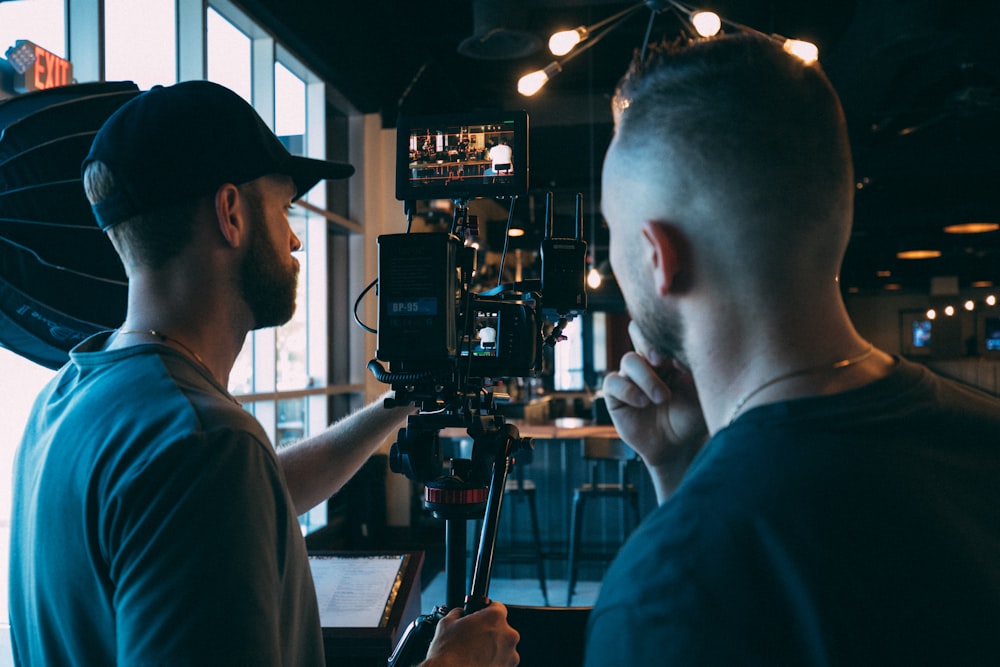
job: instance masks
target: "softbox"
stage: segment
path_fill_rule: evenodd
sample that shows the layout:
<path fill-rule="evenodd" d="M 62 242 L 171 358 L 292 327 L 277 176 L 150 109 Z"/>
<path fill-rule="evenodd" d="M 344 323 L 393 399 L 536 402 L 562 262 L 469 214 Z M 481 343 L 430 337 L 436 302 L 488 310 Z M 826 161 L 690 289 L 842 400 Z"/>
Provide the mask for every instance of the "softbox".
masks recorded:
<path fill-rule="evenodd" d="M 103 329 L 114 328 L 124 320 L 127 300 L 127 282 L 123 266 L 107 237 L 99 228 L 85 196 L 79 168 L 99 127 L 116 109 L 140 92 L 132 82 L 100 82 L 65 86 L 29 93 L 0 102 L 0 346 L 53 370 L 67 361 L 69 350 L 84 338 Z"/>

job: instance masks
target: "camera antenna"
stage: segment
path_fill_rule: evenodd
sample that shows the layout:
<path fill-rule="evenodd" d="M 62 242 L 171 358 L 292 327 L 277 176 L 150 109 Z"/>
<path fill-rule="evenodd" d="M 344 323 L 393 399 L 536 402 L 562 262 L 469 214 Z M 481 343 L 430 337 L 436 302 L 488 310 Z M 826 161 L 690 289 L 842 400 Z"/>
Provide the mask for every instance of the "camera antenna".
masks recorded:
<path fill-rule="evenodd" d="M 550 191 L 546 193 L 545 212 L 545 219 L 544 223 L 545 227 L 544 234 L 544 239 L 551 239 L 554 235 L 554 222 L 553 199 L 553 193 Z"/>
<path fill-rule="evenodd" d="M 503 287 L 503 272 L 505 260 L 510 241 L 510 234 L 515 205 L 517 198 L 516 194 L 511 198 L 507 221 L 505 230 L 503 248 L 499 264 L 497 283 L 497 288 Z"/>

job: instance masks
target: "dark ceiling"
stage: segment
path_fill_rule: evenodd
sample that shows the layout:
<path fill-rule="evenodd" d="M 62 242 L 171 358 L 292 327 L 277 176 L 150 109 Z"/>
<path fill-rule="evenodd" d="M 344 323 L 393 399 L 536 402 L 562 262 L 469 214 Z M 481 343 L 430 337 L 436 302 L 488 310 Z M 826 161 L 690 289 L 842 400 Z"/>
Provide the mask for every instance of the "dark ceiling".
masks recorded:
<path fill-rule="evenodd" d="M 821 63 L 842 97 L 852 136 L 858 182 L 855 228 L 842 275 L 844 287 L 872 291 L 894 283 L 926 294 L 933 276 L 957 276 L 963 287 L 985 280 L 1000 286 L 1000 230 L 975 236 L 942 234 L 945 224 L 975 221 L 1000 222 L 1000 189 L 995 184 L 1000 147 L 1000 3 L 984 0 L 710 0 L 694 6 L 715 10 L 726 19 L 766 32 L 812 40 L 819 46 Z M 608 101 L 616 82 L 646 32 L 650 12 L 643 7 L 600 43 L 576 57 L 535 98 L 522 98 L 515 92 L 518 77 L 553 60 L 543 45 L 551 31 L 596 23 L 634 3 L 594 0 L 455 0 L 326 2 L 322 0 L 242 0 L 238 3 L 265 23 L 305 61 L 364 113 L 381 113 L 385 127 L 393 126 L 398 113 L 417 114 L 503 108 L 527 108 L 532 119 L 530 184 L 535 194 L 552 191 L 564 210 L 572 207 L 573 192 L 584 192 L 590 215 L 596 215 L 601 158 L 612 133 Z M 938 260 L 896 260 L 896 251 L 911 243 L 944 251 Z M 653 21 L 652 39 L 678 34 L 678 19 L 664 12 Z M 540 45 L 535 52 L 510 58 L 473 58 L 458 52 L 463 42 L 495 56 Z"/>

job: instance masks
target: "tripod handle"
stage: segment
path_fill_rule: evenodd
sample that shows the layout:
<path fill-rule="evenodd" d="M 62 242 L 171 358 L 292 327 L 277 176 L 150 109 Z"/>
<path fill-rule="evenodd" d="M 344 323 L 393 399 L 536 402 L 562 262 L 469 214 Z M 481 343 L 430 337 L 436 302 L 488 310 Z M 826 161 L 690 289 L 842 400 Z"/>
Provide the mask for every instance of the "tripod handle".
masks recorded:
<path fill-rule="evenodd" d="M 439 605 L 433 612 L 419 616 L 408 626 L 388 659 L 387 667 L 412 667 L 425 659 L 431 642 L 434 636 L 437 624 L 447 614 L 447 609 Z"/>
<path fill-rule="evenodd" d="M 464 613 L 467 615 L 485 608 L 490 604 L 490 600 L 484 596 L 478 596 L 468 595 L 465 600 L 464 607 Z"/>

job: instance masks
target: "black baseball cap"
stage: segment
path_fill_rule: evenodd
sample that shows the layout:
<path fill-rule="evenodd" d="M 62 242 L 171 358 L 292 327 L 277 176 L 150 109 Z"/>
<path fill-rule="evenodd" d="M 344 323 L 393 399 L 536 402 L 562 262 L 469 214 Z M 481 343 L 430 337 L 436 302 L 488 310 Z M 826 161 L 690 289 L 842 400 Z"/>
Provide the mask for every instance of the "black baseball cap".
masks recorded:
<path fill-rule="evenodd" d="M 347 178 L 354 173 L 353 165 L 292 155 L 267 126 L 251 105 L 236 93 L 216 83 L 205 81 L 187 81 L 166 87 L 157 86 L 133 98 L 109 117 L 96 135 L 82 168 L 92 161 L 102 161 L 111 171 L 120 189 L 116 193 L 92 207 L 100 227 L 105 230 L 138 214 L 148 212 L 178 201 L 211 194 L 223 183 L 241 184 L 269 174 L 283 174 L 291 177 L 297 189 L 296 199 L 303 195 L 321 180 Z"/>

